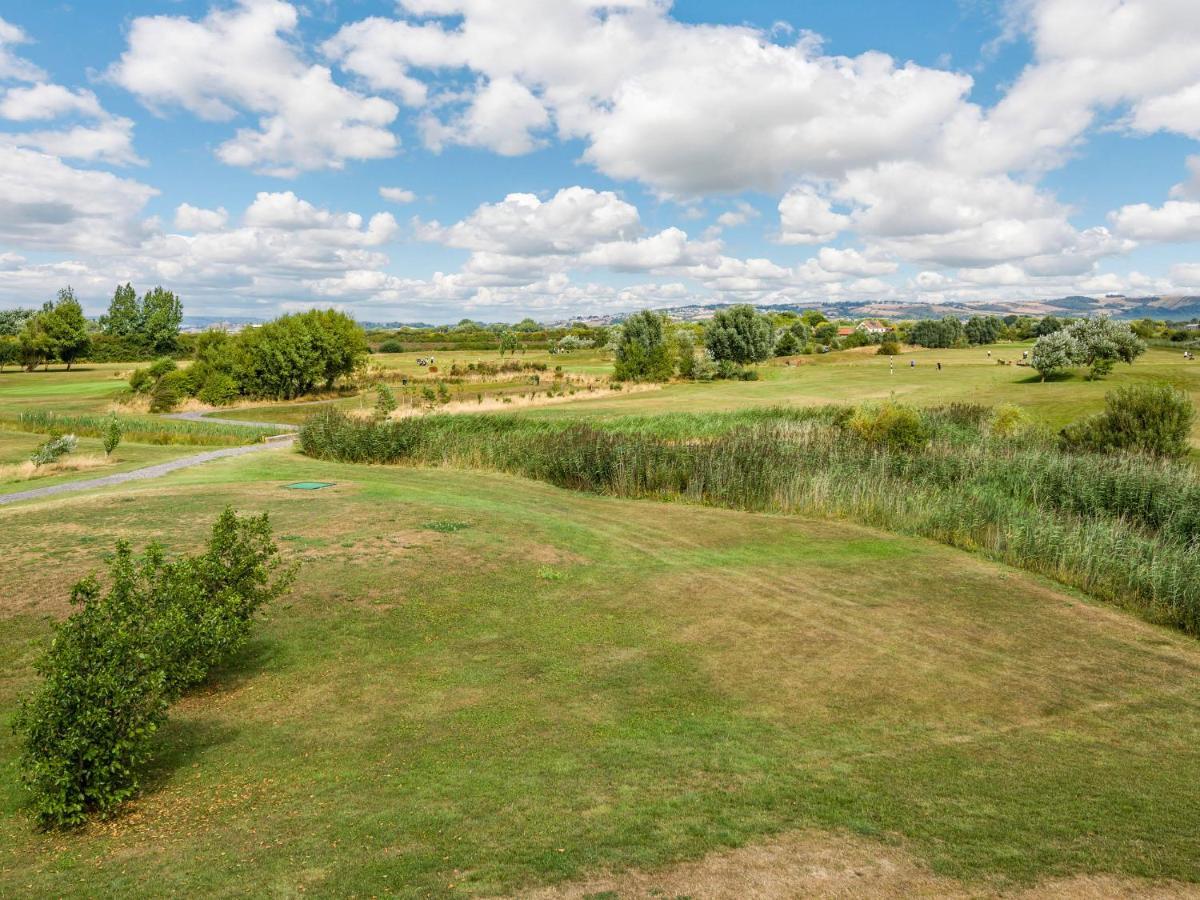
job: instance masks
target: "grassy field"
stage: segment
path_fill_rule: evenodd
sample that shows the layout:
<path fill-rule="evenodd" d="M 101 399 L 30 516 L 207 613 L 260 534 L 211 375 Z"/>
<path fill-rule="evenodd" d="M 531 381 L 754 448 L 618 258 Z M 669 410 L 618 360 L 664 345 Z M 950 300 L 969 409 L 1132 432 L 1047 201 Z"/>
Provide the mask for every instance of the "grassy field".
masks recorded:
<path fill-rule="evenodd" d="M 630 395 L 615 395 L 564 406 L 527 410 L 529 415 L 554 417 L 723 411 L 742 409 L 752 406 L 815 405 L 894 399 L 919 406 L 963 402 L 991 405 L 1013 403 L 1023 407 L 1040 420 L 1055 428 L 1102 408 L 1104 393 L 1128 383 L 1166 381 L 1187 392 L 1200 404 L 1200 362 L 1183 360 L 1182 354 L 1151 349 L 1132 366 L 1119 365 L 1109 377 L 1095 382 L 1087 381 L 1082 370 L 1044 384 L 1030 368 L 998 365 L 997 359 L 1017 360 L 1030 345 L 995 345 L 989 360 L 986 349 L 920 350 L 894 357 L 894 372 L 887 357 L 875 356 L 873 348 L 800 358 L 800 365 L 787 366 L 776 360 L 759 368 L 761 381 L 671 385 L 660 392 Z M 1193 437 L 1200 447 L 1200 424 Z"/>
<path fill-rule="evenodd" d="M 276 451 L 191 469 L 138 487 L 0 509 L 6 544 L 0 570 L 0 896 L 194 895 L 463 896 L 527 891 L 538 884 L 585 884 L 597 871 L 636 868 L 671 881 L 655 867 L 743 845 L 772 846 L 795 833 L 839 853 L 848 835 L 883 859 L 902 854 L 949 887 L 998 889 L 1091 873 L 1200 882 L 1195 774 L 1200 761 L 1200 644 L 957 550 L 856 527 L 783 517 L 577 494 L 503 475 L 330 464 Z M 304 566 L 293 597 L 269 613 L 250 649 L 173 712 L 144 795 L 119 819 L 70 835 L 37 835 L 21 812 L 8 722 L 16 697 L 32 683 L 31 660 L 75 577 L 97 569 L 115 540 L 166 538 L 174 549 L 193 549 L 227 502 L 246 512 L 269 510 L 287 555 Z M 310 479 L 337 482 L 323 492 L 291 492 L 282 483 Z"/>
<path fill-rule="evenodd" d="M 128 443 L 122 444 L 104 464 L 81 472 L 28 479 L 20 479 L 7 474 L 7 469 L 27 460 L 36 446 L 44 440 L 44 435 L 0 430 L 0 495 L 78 479 L 108 475 L 174 459 L 198 451 L 197 447 L 169 446 Z M 75 455 L 103 457 L 102 443 L 99 438 L 79 438 L 79 445 Z"/>
<path fill-rule="evenodd" d="M 26 372 L 11 368 L 0 374 L 0 419 L 16 417 L 22 411 L 29 409 L 52 409 L 61 414 L 103 413 L 128 388 L 127 379 L 137 363 L 120 364 L 83 364 L 69 372 L 61 368 L 54 368 L 49 371 Z"/>
<path fill-rule="evenodd" d="M 1056 429 L 1102 408 L 1105 393 L 1123 384 L 1166 381 L 1188 392 L 1200 404 L 1200 362 L 1187 362 L 1175 351 L 1150 350 L 1132 366 L 1119 365 L 1108 379 L 1088 382 L 1082 370 L 1043 384 L 1031 368 L 999 365 L 998 359 L 1017 360 L 1031 345 L 994 345 L 989 359 L 986 349 L 918 350 L 893 358 L 894 369 L 871 348 L 799 358 L 794 366 L 775 360 L 758 368 L 761 380 L 671 384 L 660 390 L 631 393 L 599 392 L 593 395 L 578 393 L 571 402 L 513 407 L 534 417 L 591 419 L 627 415 L 652 415 L 674 412 L 712 412 L 771 406 L 806 406 L 894 399 L 919 405 L 965 402 L 991 405 L 1010 402 L 1024 407 L 1037 419 Z M 301 423 L 316 409 L 312 405 L 272 404 L 222 412 L 217 415 L 251 421 Z M 567 372 L 595 375 L 610 373 L 612 364 L 595 351 L 559 356 L 532 353 L 517 359 L 562 365 Z M 412 374 L 422 373 L 415 360 L 420 354 L 378 354 L 371 361 Z M 368 395 L 334 401 L 333 405 L 344 409 L 371 408 L 375 396 Z M 459 363 L 497 360 L 497 353 L 454 354 Z M 1200 448 L 1200 422 L 1193 434 L 1194 444 Z M 448 371 L 451 356 L 437 357 Z M 480 386 L 491 392 L 496 386 Z"/>

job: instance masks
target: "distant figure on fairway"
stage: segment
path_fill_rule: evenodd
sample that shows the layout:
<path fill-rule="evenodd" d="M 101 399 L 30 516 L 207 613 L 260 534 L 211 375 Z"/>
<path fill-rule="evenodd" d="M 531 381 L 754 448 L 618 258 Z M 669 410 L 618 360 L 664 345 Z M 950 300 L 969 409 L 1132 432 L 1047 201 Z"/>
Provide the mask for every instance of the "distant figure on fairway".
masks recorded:
<path fill-rule="evenodd" d="M 940 371 L 942 370 L 942 364 L 939 360 L 936 365 L 937 366 L 937 370 Z"/>
<path fill-rule="evenodd" d="M 992 351 L 988 350 L 987 353 L 987 357 L 990 359 L 992 356 Z"/>
<path fill-rule="evenodd" d="M 916 364 L 916 360 L 910 360 L 910 368 L 915 368 Z"/>

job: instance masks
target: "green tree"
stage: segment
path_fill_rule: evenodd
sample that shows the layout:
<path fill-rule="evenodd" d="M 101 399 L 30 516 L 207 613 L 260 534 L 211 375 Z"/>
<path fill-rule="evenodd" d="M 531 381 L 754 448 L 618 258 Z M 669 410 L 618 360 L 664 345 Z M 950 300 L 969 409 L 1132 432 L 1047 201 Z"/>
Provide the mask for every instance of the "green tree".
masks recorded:
<path fill-rule="evenodd" d="M 513 327 L 515 331 L 522 332 L 536 332 L 541 330 L 541 325 L 532 319 L 527 317 L 520 321 Z"/>
<path fill-rule="evenodd" d="M 43 326 L 47 332 L 54 356 L 66 364 L 68 371 L 75 360 L 87 354 L 91 346 L 91 340 L 88 325 L 81 306 L 70 287 L 59 290 L 58 300 L 44 309 Z"/>
<path fill-rule="evenodd" d="M 820 312 L 815 310 L 808 310 L 801 314 L 801 320 L 811 328 L 813 328 L 827 321 L 826 316 Z"/>
<path fill-rule="evenodd" d="M 774 355 L 778 357 L 789 356 L 795 355 L 801 352 L 801 345 L 794 332 L 790 329 L 785 329 L 780 331 L 775 343 L 774 351 Z"/>
<path fill-rule="evenodd" d="M 383 383 L 377 384 L 377 397 L 375 405 L 375 414 L 377 418 L 386 419 L 397 407 L 397 401 L 393 392 L 389 386 Z"/>
<path fill-rule="evenodd" d="M 110 457 L 119 444 L 123 434 L 122 426 L 116 415 L 111 414 L 107 423 L 103 435 L 103 447 L 106 457 Z"/>
<path fill-rule="evenodd" d="M 1004 322 L 996 316 L 971 316 L 964 327 L 964 332 L 967 339 L 972 345 L 984 345 L 997 343 L 1004 328 Z"/>
<path fill-rule="evenodd" d="M 769 319 L 761 315 L 750 305 L 737 305 L 726 309 L 718 310 L 705 329 L 705 345 L 712 357 L 719 362 L 726 360 L 742 365 L 764 361 L 770 357 L 773 346 L 773 330 Z"/>
<path fill-rule="evenodd" d="M 914 324 L 910 330 L 909 337 L 911 343 L 928 348 L 949 348 L 960 345 L 965 338 L 963 325 L 956 317 L 947 316 L 939 320 L 921 320 Z"/>
<path fill-rule="evenodd" d="M 1050 376 L 1066 370 L 1075 364 L 1079 354 L 1078 344 L 1072 335 L 1063 329 L 1039 337 L 1034 346 L 1031 355 L 1031 364 L 1039 373 L 1043 382 Z"/>
<path fill-rule="evenodd" d="M 20 343 L 16 337 L 4 335 L 0 335 L 0 373 L 2 373 L 6 365 L 16 364 L 20 358 Z"/>
<path fill-rule="evenodd" d="M 141 338 L 148 350 L 159 354 L 172 352 L 177 349 L 183 314 L 181 301 L 174 293 L 158 285 L 143 296 L 140 310 Z"/>
<path fill-rule="evenodd" d="M 514 354 L 518 348 L 519 344 L 519 339 L 516 331 L 510 329 L 506 329 L 499 334 L 498 345 L 499 343 L 499 354 L 502 358 L 505 353 Z"/>
<path fill-rule="evenodd" d="M 35 315 L 35 311 L 31 309 L 18 308 L 16 309 L 0 310 L 0 336 L 16 337 L 21 334 L 28 320 Z"/>
<path fill-rule="evenodd" d="M 1062 329 L 1065 323 L 1053 315 L 1047 315 L 1040 320 L 1034 327 L 1033 331 L 1035 336 L 1040 337 L 1053 333 Z"/>
<path fill-rule="evenodd" d="M 1090 366 L 1090 378 L 1097 379 L 1110 373 L 1116 362 L 1120 361 L 1130 364 L 1146 350 L 1146 344 L 1132 330 L 1129 325 L 1104 317 L 1084 319 L 1072 323 L 1066 330 L 1075 340 L 1077 349 L 1076 364 Z"/>
<path fill-rule="evenodd" d="M 619 380 L 664 382 L 670 379 L 674 368 L 667 340 L 668 319 L 664 316 L 648 310 L 630 315 L 623 324 L 618 345 L 615 352 L 614 376 Z"/>
<path fill-rule="evenodd" d="M 337 380 L 352 373 L 365 358 L 368 348 L 365 333 L 348 315 L 332 310 L 314 311 L 284 316 L 257 328 L 246 330 L 239 335 L 230 355 L 236 379 L 243 394 L 280 399 L 293 399 L 321 387 L 332 389 Z"/>
<path fill-rule="evenodd" d="M 105 334 L 117 337 L 140 340 L 144 326 L 142 308 L 134 288 L 130 283 L 116 287 L 106 315 L 102 316 L 99 321 L 101 331 Z"/>

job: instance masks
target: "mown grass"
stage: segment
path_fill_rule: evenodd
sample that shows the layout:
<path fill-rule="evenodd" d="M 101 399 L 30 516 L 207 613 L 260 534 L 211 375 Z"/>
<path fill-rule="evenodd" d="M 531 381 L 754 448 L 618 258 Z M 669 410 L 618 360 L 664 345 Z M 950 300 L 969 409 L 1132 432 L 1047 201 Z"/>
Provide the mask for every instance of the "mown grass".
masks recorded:
<path fill-rule="evenodd" d="M 488 896 L 581 877 L 598 869 L 657 865 L 799 828 L 844 829 L 906 848 L 941 873 L 995 887 L 1088 871 L 1200 882 L 1194 776 L 1200 757 L 1200 649 L 1194 641 L 943 546 L 844 524 L 587 495 L 497 474 L 345 465 L 272 452 L 177 473 L 160 483 L 0 510 L 8 550 L 0 564 L 0 894 L 11 896 L 306 894 L 321 896 Z M 269 615 L 251 649 L 181 708 L 168 727 L 146 793 L 123 818 L 70 835 L 39 835 L 22 814 L 7 723 L 16 696 L 32 682 L 31 659 L 74 578 L 96 568 L 117 537 L 140 543 L 165 535 L 177 550 L 198 547 L 215 512 L 228 503 L 245 512 L 268 510 L 288 554 L 303 565 L 295 595 Z M 309 494 L 280 489 L 300 479 L 336 481 L 336 487 Z M 443 533 L 422 528 L 428 522 L 471 522 L 469 529 Z"/>
<path fill-rule="evenodd" d="M 1189 466 L 1146 459 L 1064 454 L 1036 431 L 1017 440 L 991 436 L 987 408 L 958 406 L 925 410 L 923 420 L 935 439 L 920 450 L 903 452 L 866 443 L 845 426 L 851 410 L 837 407 L 748 411 L 728 415 L 676 416 L 664 422 L 621 419 L 595 427 L 511 416 L 443 416 L 384 423 L 355 420 L 331 411 L 314 416 L 300 433 L 303 452 L 319 458 L 372 463 L 406 462 L 488 469 L 526 476 L 564 487 L 634 498 L 673 499 L 736 508 L 850 519 L 901 533 L 923 535 L 1042 574 L 1200 636 L 1200 476 Z"/>

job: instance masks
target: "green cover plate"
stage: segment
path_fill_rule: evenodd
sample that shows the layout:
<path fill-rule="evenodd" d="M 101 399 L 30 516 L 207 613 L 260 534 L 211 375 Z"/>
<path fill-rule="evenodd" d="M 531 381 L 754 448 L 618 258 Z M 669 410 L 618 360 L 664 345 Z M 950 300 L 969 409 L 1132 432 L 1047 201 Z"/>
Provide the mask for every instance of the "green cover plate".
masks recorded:
<path fill-rule="evenodd" d="M 284 486 L 288 489 L 301 490 L 316 490 L 334 485 L 334 483 L 320 482 L 299 482 L 290 484 Z"/>

